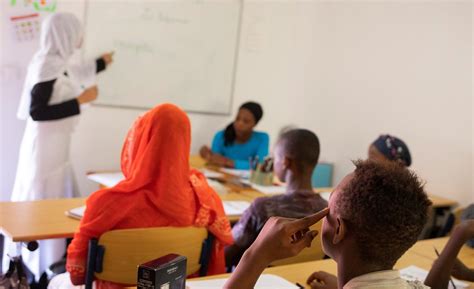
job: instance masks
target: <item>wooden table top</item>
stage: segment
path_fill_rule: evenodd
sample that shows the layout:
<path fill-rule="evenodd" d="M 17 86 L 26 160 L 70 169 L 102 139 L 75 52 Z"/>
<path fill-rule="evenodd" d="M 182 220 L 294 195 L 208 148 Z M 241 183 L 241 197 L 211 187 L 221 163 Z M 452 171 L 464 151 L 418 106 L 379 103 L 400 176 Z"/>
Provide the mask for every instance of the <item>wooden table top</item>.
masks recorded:
<path fill-rule="evenodd" d="M 442 251 L 448 241 L 449 237 L 444 237 L 440 238 L 432 239 L 418 241 L 411 249 L 410 247 L 410 251 L 421 256 L 434 260 L 437 258 L 434 248 L 435 248 L 440 252 Z M 474 268 L 474 248 L 464 245 L 459 252 L 458 257 L 461 261 L 462 259 L 466 265 L 471 268 Z"/>
<path fill-rule="evenodd" d="M 43 200 L 39 201 L 17 202 L 0 202 L 0 229 L 2 233 L 16 242 L 20 241 L 24 242 L 44 239 L 57 238 L 63 238 L 72 237 L 79 223 L 79 221 L 66 216 L 65 211 L 81 206 L 85 204 L 85 198 L 73 198 L 71 199 Z"/>

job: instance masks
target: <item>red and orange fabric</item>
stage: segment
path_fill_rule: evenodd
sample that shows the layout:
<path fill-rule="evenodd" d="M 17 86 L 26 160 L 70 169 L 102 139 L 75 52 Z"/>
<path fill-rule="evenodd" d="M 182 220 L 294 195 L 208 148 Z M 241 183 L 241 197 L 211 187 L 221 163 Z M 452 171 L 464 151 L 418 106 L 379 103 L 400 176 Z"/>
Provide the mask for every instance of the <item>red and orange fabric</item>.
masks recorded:
<path fill-rule="evenodd" d="M 211 255 L 208 274 L 225 273 L 224 246 L 231 244 L 233 241 L 229 222 L 224 213 L 222 202 L 213 189 L 209 187 L 204 176 L 189 166 L 190 140 L 191 135 L 190 122 L 186 114 L 173 104 L 164 104 L 156 107 L 137 119 L 128 134 L 123 147 L 121 158 L 121 167 L 125 179 L 114 187 L 97 191 L 88 198 L 86 204 L 86 211 L 72 242 L 69 247 L 66 267 L 74 284 L 84 284 L 88 242 L 92 238 L 97 238 L 106 231 L 117 229 L 170 226 L 192 226 L 205 227 L 216 237 Z M 118 284 L 96 280 L 97 288 L 121 288 Z"/>

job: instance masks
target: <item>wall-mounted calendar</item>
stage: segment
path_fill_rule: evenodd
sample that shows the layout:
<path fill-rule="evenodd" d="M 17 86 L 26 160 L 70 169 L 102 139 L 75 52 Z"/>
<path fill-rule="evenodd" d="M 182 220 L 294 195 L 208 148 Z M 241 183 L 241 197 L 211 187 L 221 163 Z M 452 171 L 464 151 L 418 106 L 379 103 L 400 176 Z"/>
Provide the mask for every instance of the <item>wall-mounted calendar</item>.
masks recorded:
<path fill-rule="evenodd" d="M 32 41 L 36 40 L 40 33 L 40 18 L 38 13 L 32 13 L 34 14 L 19 15 L 10 17 L 12 28 L 13 36 L 17 42 L 21 42 Z"/>

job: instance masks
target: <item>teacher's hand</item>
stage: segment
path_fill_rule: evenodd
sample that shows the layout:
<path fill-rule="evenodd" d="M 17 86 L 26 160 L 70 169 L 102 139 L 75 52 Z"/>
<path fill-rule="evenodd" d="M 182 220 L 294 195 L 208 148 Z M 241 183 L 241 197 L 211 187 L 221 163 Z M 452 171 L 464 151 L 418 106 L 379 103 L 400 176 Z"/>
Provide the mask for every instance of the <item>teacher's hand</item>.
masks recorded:
<path fill-rule="evenodd" d="M 97 86 L 93 86 L 91 87 L 86 89 L 81 95 L 77 97 L 79 104 L 83 104 L 96 100 L 98 95 L 98 90 Z"/>
<path fill-rule="evenodd" d="M 107 66 L 113 62 L 113 58 L 114 52 L 108 52 L 110 53 L 106 53 L 101 56 L 104 61 L 105 62 Z"/>
<path fill-rule="evenodd" d="M 212 153 L 211 149 L 207 146 L 202 146 L 200 150 L 200 155 L 203 159 L 208 160 L 210 159 Z"/>

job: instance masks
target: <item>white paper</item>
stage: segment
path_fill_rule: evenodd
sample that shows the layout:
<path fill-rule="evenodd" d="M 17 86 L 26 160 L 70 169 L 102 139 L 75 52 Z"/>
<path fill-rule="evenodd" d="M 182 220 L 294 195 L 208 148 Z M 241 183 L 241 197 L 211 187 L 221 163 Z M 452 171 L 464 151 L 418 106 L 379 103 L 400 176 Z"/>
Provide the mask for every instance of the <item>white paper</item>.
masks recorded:
<path fill-rule="evenodd" d="M 224 185 L 218 181 L 213 180 L 211 179 L 207 179 L 209 186 L 215 190 L 217 194 L 222 195 L 224 195 L 228 193 L 228 188 Z"/>
<path fill-rule="evenodd" d="M 89 174 L 87 177 L 88 179 L 96 182 L 100 184 L 104 185 L 108 187 L 112 187 L 114 186 L 124 179 L 122 172 L 115 172 L 113 173 L 99 173 Z"/>
<path fill-rule="evenodd" d="M 254 289 L 276 289 L 274 288 L 283 289 L 300 289 L 297 285 L 292 283 L 281 277 L 275 275 L 269 274 L 262 274 L 255 285 Z M 224 285 L 228 278 L 224 278 L 220 279 L 215 279 L 199 281 L 186 281 L 186 286 L 190 289 L 220 289 L 224 287 Z"/>
<path fill-rule="evenodd" d="M 241 170 L 225 168 L 220 168 L 220 172 L 221 171 L 227 174 L 228 174 L 241 178 L 248 179 L 250 176 L 250 171 L 248 170 Z"/>
<path fill-rule="evenodd" d="M 331 192 L 322 192 L 318 194 L 325 200 L 329 202 L 329 200 Z"/>
<path fill-rule="evenodd" d="M 207 179 L 208 178 L 223 178 L 224 176 L 224 174 L 214 171 L 206 169 L 202 169 L 201 171 Z"/>
<path fill-rule="evenodd" d="M 286 187 L 284 186 L 274 186 L 276 185 L 270 186 L 263 186 L 251 183 L 252 188 L 264 194 L 270 195 L 281 194 L 285 193 L 286 191 Z"/>
<path fill-rule="evenodd" d="M 84 211 L 85 213 L 86 205 L 79 207 L 71 209 L 71 210 L 65 212 L 67 216 L 77 219 L 81 220 L 80 219 L 84 216 Z"/>
<path fill-rule="evenodd" d="M 250 202 L 244 201 L 223 201 L 224 210 L 226 215 L 229 216 L 238 216 L 242 215 L 245 210 L 249 208 L 250 204 Z"/>
<path fill-rule="evenodd" d="M 423 282 L 426 278 L 428 274 L 428 271 L 412 265 L 406 268 L 399 270 L 400 274 L 400 275 L 403 279 L 411 281 L 415 281 L 417 280 Z M 469 285 L 453 278 L 452 279 L 457 289 L 458 288 L 468 288 Z M 450 289 L 454 289 L 454 288 L 451 283 L 451 282 L 447 283 L 449 284 L 448 288 Z"/>

